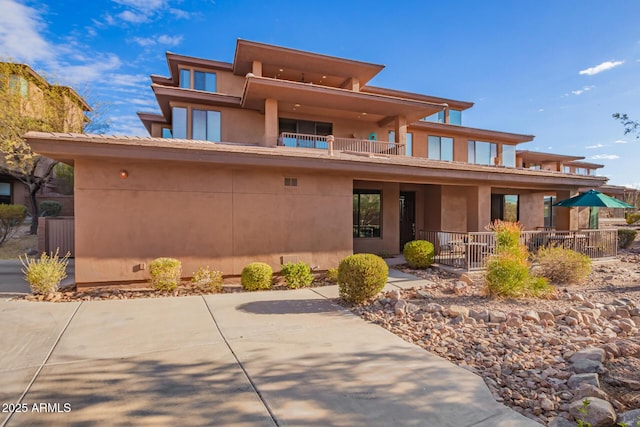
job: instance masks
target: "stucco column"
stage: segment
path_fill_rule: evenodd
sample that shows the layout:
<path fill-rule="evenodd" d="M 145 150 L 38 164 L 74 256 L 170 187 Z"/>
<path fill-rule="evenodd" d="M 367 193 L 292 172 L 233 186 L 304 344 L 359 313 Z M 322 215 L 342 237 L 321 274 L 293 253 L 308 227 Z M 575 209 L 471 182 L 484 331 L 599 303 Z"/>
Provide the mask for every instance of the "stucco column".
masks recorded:
<path fill-rule="evenodd" d="M 556 210 L 556 230 L 578 230 L 578 208 L 568 208 L 555 206 L 552 208 Z M 575 190 L 570 191 L 556 191 L 557 202 L 571 197 L 579 193 Z"/>
<path fill-rule="evenodd" d="M 467 231 L 486 231 L 485 228 L 491 221 L 491 187 L 486 184 L 468 188 L 467 197 Z M 446 211 L 442 214 L 446 215 Z"/>
<path fill-rule="evenodd" d="M 268 98 L 265 101 L 265 129 L 264 138 L 262 144 L 264 146 L 270 147 L 274 147 L 277 145 L 278 133 L 278 104 L 276 99 Z"/>
<path fill-rule="evenodd" d="M 254 60 L 252 63 L 252 74 L 254 74 L 254 76 L 261 77 L 262 77 L 262 62 L 260 61 Z"/>
<path fill-rule="evenodd" d="M 519 222 L 522 223 L 526 230 L 536 230 L 537 227 L 544 227 L 544 200 L 545 192 L 533 192 L 531 193 L 523 193 L 519 195 Z"/>
<path fill-rule="evenodd" d="M 407 124 L 406 118 L 403 116 L 396 116 L 394 126 L 395 124 L 395 142 L 399 144 L 406 144 Z"/>

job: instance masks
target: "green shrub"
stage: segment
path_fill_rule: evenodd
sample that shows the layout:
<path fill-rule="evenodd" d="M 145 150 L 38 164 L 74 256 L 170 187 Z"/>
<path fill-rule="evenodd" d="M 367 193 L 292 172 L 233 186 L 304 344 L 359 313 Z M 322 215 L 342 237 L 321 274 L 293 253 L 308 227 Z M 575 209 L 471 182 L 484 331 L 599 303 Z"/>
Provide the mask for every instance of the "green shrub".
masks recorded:
<path fill-rule="evenodd" d="M 385 261 L 381 258 L 373 254 L 355 254 L 345 258 L 340 262 L 338 270 L 338 280 L 340 297 L 346 301 L 352 303 L 362 303 L 367 299 L 371 298 L 381 291 L 385 285 L 388 277 L 388 267 Z"/>
<path fill-rule="evenodd" d="M 328 269 L 325 276 L 328 281 L 332 283 L 338 283 L 338 269 L 336 268 L 332 268 Z"/>
<path fill-rule="evenodd" d="M 636 212 L 634 213 L 628 213 L 625 215 L 626 223 L 629 225 L 633 224 L 639 221 L 640 221 L 640 212 Z"/>
<path fill-rule="evenodd" d="M 618 246 L 621 248 L 627 249 L 631 247 L 637 235 L 637 231 L 632 229 L 618 229 L 617 234 L 618 232 Z"/>
<path fill-rule="evenodd" d="M 44 294 L 57 291 L 60 283 L 66 277 L 66 269 L 70 253 L 59 259 L 58 250 L 54 254 L 42 253 L 39 259 L 31 259 L 26 256 L 24 258 L 20 257 L 20 260 L 24 268 L 22 270 L 25 280 L 30 286 L 32 293 L 37 294 Z"/>
<path fill-rule="evenodd" d="M 161 291 L 174 291 L 180 282 L 182 271 L 182 266 L 179 260 L 171 258 L 162 257 L 152 260 L 149 265 L 150 282 L 154 289 Z"/>
<path fill-rule="evenodd" d="M 285 279 L 286 284 L 288 288 L 293 289 L 303 287 L 307 287 L 311 285 L 314 277 L 309 266 L 303 262 L 297 263 L 287 263 L 282 265 L 281 272 Z"/>
<path fill-rule="evenodd" d="M 430 242 L 423 240 L 415 240 L 409 242 L 404 245 L 403 252 L 405 258 L 408 264 L 413 268 L 425 268 L 431 266 L 434 260 L 435 253 L 434 249 L 434 245 Z"/>
<path fill-rule="evenodd" d="M 540 248 L 535 257 L 535 260 L 538 265 L 537 274 L 546 278 L 552 282 L 560 284 L 573 284 L 578 283 L 586 279 L 591 271 L 591 260 L 587 255 L 581 254 L 572 250 L 559 247 L 549 247 L 545 248 Z"/>
<path fill-rule="evenodd" d="M 39 203 L 40 216 L 45 217 L 55 217 L 59 216 L 62 209 L 62 205 L 59 201 L 55 201 L 46 200 Z"/>
<path fill-rule="evenodd" d="M 0 246 L 7 240 L 16 233 L 18 228 L 25 220 L 27 213 L 26 207 L 22 205 L 14 205 L 0 204 Z"/>
<path fill-rule="evenodd" d="M 273 271 L 271 267 L 267 264 L 259 262 L 255 262 L 248 265 L 242 270 L 241 277 L 241 284 L 244 289 L 251 291 L 271 288 Z"/>
<path fill-rule="evenodd" d="M 222 290 L 223 278 L 221 271 L 212 270 L 208 267 L 201 267 L 194 273 L 191 281 L 194 286 L 200 290 L 204 292 L 219 292 Z"/>
<path fill-rule="evenodd" d="M 72 194 L 74 186 L 74 167 L 63 163 L 58 163 L 54 168 L 54 176 L 60 180 L 58 187 L 58 191 L 64 194 Z"/>
<path fill-rule="evenodd" d="M 504 221 L 496 219 L 486 228 L 496 233 L 496 253 L 501 253 L 508 252 L 516 254 L 518 256 L 526 255 L 528 252 L 525 246 L 520 241 L 520 235 L 523 228 L 519 222 L 515 222 Z"/>

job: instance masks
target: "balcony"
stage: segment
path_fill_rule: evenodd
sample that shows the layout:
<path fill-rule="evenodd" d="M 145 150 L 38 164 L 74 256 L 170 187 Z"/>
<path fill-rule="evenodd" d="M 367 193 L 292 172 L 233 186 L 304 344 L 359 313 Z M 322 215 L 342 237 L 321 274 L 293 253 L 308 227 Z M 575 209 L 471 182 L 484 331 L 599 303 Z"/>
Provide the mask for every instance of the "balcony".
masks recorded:
<path fill-rule="evenodd" d="M 347 138 L 333 137 L 332 148 L 335 151 L 359 153 L 367 153 L 371 155 L 387 155 L 404 156 L 406 152 L 405 148 L 405 144 L 400 144 L 393 142 L 386 142 L 364 139 Z M 288 147 L 299 148 L 320 149 L 329 150 L 331 136 L 325 136 L 305 134 L 282 132 L 278 139 L 278 145 Z"/>

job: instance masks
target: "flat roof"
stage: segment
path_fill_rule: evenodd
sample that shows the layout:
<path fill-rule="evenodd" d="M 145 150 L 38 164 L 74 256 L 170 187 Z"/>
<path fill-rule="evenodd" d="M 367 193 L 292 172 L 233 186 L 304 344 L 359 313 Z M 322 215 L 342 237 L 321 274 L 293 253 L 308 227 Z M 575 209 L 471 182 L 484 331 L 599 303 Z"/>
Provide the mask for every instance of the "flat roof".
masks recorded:
<path fill-rule="evenodd" d="M 572 161 L 581 160 L 585 158 L 582 156 L 576 156 L 564 155 L 534 151 L 526 150 L 517 150 L 516 155 L 521 157 L 525 161 Z"/>
<path fill-rule="evenodd" d="M 356 179 L 368 179 L 427 184 L 476 185 L 480 182 L 501 187 L 553 190 L 602 185 L 608 180 L 604 177 L 564 174 L 559 172 L 530 170 L 440 161 L 414 157 L 377 155 L 370 156 L 366 153 L 337 152 L 331 157 L 327 150 L 280 147 L 268 147 L 231 143 L 213 143 L 206 141 L 61 133 L 29 132 L 24 136 L 35 152 L 63 162 L 73 164 L 74 159 L 87 158 L 113 158 L 158 161 L 174 161 L 216 164 L 220 167 L 256 167 L 296 169 L 346 175 Z"/>

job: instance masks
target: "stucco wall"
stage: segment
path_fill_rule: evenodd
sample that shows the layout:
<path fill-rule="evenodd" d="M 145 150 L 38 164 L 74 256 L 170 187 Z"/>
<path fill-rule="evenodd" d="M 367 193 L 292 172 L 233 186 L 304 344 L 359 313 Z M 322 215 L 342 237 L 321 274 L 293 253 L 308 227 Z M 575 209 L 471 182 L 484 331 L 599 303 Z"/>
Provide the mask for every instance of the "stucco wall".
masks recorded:
<path fill-rule="evenodd" d="M 544 197 L 545 193 L 541 192 L 534 192 L 530 193 L 521 193 L 519 196 L 519 220 L 526 230 L 530 230 L 535 231 L 539 227 L 544 227 Z"/>
<path fill-rule="evenodd" d="M 441 229 L 445 231 L 455 231 L 462 232 L 467 231 L 467 199 L 468 195 L 467 188 L 460 186 L 443 186 L 441 197 L 441 209 L 442 213 L 441 222 Z"/>
<path fill-rule="evenodd" d="M 172 162 L 145 162 L 78 159 L 75 163 L 76 189 L 76 280 L 79 284 L 118 281 L 144 280 L 148 278 L 148 263 L 156 257 L 165 256 L 179 258 L 183 264 L 183 276 L 188 277 L 199 267 L 208 265 L 227 274 L 239 274 L 247 262 L 266 261 L 279 271 L 280 255 L 290 260 L 300 260 L 323 269 L 337 266 L 339 260 L 352 252 L 352 188 L 350 179 L 336 176 L 320 176 L 272 170 L 243 170 L 207 165 Z M 298 187 L 284 187 L 284 177 L 298 178 Z M 123 169 L 129 173 L 128 179 L 120 179 L 119 172 Z"/>

